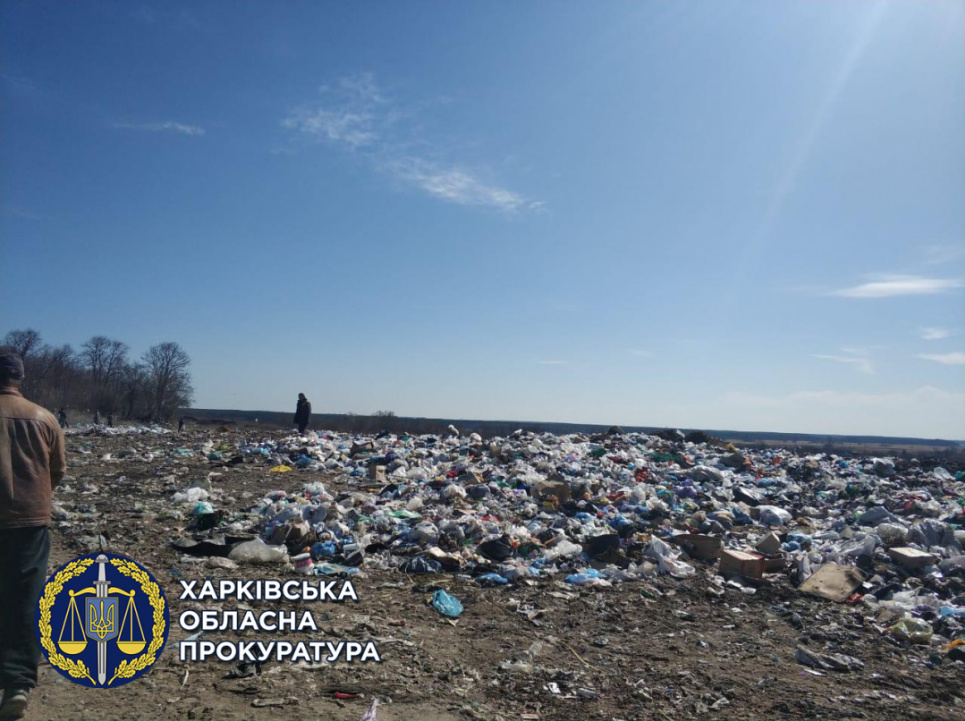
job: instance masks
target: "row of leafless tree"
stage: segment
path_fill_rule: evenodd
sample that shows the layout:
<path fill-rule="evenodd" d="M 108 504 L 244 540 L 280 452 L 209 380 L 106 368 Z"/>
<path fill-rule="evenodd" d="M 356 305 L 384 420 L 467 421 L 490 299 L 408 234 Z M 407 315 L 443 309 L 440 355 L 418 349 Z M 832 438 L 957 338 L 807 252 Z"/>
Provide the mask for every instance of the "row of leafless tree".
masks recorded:
<path fill-rule="evenodd" d="M 189 370 L 190 358 L 176 342 L 164 342 L 152 346 L 138 359 L 131 359 L 129 347 L 122 342 L 102 336 L 94 336 L 76 350 L 69 345 L 54 346 L 44 342 L 40 333 L 32 329 L 8 331 L 1 345 L 12 349 L 23 358 L 26 377 L 21 390 L 26 397 L 54 411 L 62 408 L 90 413 L 113 414 L 121 418 L 145 420 L 169 420 L 178 408 L 189 406 L 194 397 Z"/>

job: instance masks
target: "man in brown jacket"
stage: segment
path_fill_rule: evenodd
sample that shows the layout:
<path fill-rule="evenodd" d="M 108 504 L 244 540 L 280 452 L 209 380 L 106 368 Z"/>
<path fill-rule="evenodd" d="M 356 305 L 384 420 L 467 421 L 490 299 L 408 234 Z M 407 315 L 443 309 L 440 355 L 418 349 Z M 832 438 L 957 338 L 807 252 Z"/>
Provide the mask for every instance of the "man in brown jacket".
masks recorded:
<path fill-rule="evenodd" d="M 64 437 L 56 419 L 45 409 L 23 398 L 19 390 L 24 377 L 23 361 L 14 353 L 0 352 L 0 685 L 3 691 L 0 718 L 19 718 L 26 710 L 28 690 L 36 686 L 40 649 L 36 637 L 35 610 L 46 578 L 50 539 L 49 531 L 52 489 L 62 480 L 66 467 Z"/>

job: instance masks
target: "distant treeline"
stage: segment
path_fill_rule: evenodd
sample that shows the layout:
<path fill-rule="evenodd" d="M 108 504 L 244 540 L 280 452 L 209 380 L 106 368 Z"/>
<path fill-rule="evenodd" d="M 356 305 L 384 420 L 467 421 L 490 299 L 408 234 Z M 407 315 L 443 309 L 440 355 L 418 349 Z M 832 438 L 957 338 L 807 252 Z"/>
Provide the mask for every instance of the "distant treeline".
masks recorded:
<path fill-rule="evenodd" d="M 121 418 L 144 420 L 170 420 L 178 408 L 190 404 L 194 396 L 189 372 L 190 358 L 176 342 L 163 342 L 152 346 L 137 360 L 130 358 L 130 349 L 125 343 L 102 336 L 94 336 L 76 350 L 68 344 L 57 346 L 46 344 L 36 329 L 9 330 L 0 345 L 19 354 L 25 365 L 25 378 L 21 390 L 26 397 L 54 412 L 64 407 L 72 419 L 71 412 L 113 414 Z"/>
<path fill-rule="evenodd" d="M 562 435 L 576 433 L 597 434 L 606 432 L 612 426 L 568 423 L 501 421 L 400 417 L 391 412 L 381 411 L 372 415 L 344 414 L 312 414 L 312 424 L 314 428 L 353 433 L 374 433 L 384 430 L 394 433 L 433 434 L 444 433 L 449 425 L 453 425 L 461 432 L 470 433 L 475 432 L 484 437 L 506 436 L 519 429 L 535 432 L 549 432 Z M 960 442 L 937 439 L 925 439 L 873 436 L 856 436 L 753 432 L 722 430 L 703 430 L 705 435 L 722 440 L 747 443 L 779 442 L 788 445 L 828 446 L 846 444 L 912 446 L 924 446 L 953 449 L 962 446 Z M 203 409 L 184 409 L 181 413 L 199 420 L 235 423 L 256 423 L 287 428 L 292 426 L 293 413 L 257 411 Z M 647 426 L 622 426 L 624 432 L 655 433 L 665 429 Z M 697 429 L 679 429 L 687 433 L 693 432 Z"/>

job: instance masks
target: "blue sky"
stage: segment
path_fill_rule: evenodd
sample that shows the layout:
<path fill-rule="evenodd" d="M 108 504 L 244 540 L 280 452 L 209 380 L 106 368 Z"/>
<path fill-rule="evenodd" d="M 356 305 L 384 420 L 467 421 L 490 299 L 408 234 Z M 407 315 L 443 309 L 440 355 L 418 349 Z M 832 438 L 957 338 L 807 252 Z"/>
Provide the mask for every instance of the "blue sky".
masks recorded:
<path fill-rule="evenodd" d="M 0 330 L 35 326 L 49 342 L 79 344 L 95 333 L 117 337 L 139 353 L 158 340 L 177 340 L 192 355 L 197 406 L 287 410 L 303 390 L 318 411 L 589 422 L 757 430 L 965 437 L 965 2 L 625 2 L 601 3 L 7 2 L 0 6 L 3 124 L 0 140 Z"/>

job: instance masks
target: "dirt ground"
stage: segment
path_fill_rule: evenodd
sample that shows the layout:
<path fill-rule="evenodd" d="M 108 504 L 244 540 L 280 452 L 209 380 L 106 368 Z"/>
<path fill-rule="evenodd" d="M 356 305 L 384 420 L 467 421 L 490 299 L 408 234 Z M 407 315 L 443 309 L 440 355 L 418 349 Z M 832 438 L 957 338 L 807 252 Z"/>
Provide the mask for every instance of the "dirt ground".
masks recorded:
<path fill-rule="evenodd" d="M 270 490 L 298 491 L 307 481 L 318 480 L 338 490 L 333 478 L 310 470 L 270 476 L 262 464 L 219 469 L 198 454 L 188 460 L 169 456 L 164 449 L 195 445 L 207 438 L 230 445 L 240 440 L 239 434 L 196 431 L 182 438 L 69 436 L 69 477 L 57 496 L 71 517 L 54 525 L 51 571 L 80 554 L 96 550 L 96 535 L 104 535 L 110 551 L 128 555 L 147 567 L 162 584 L 171 607 L 172 628 L 168 646 L 149 675 L 109 692 L 76 686 L 45 663 L 26 718 L 32 720 L 195 719 L 205 721 L 253 719 L 358 721 L 374 697 L 380 699 L 379 721 L 448 721 L 456 719 L 810 719 L 961 719 L 965 710 L 965 666 L 947 662 L 934 669 L 924 665 L 934 648 L 898 644 L 865 610 L 799 595 L 782 576 L 769 577 L 753 596 L 730 587 L 720 599 L 708 593 L 710 566 L 700 566 L 696 578 L 679 582 L 669 577 L 599 589 L 581 589 L 562 583 L 562 577 L 503 588 L 485 588 L 449 575 L 408 576 L 398 572 L 364 570 L 354 581 L 359 603 L 306 603 L 320 625 L 318 634 L 256 634 L 262 640 L 375 640 L 383 663 L 320 665 L 269 663 L 253 678 L 226 679 L 232 663 L 179 663 L 174 643 L 188 635 L 175 621 L 190 602 L 179 602 L 179 578 L 292 578 L 291 571 L 279 566 L 245 566 L 228 572 L 185 557 L 167 545 L 170 539 L 190 536 L 186 521 L 157 520 L 157 513 L 172 506 L 172 494 L 213 470 L 221 474 L 212 483 L 224 493 L 216 507 L 242 513 Z M 813 675 L 793 659 L 799 644 L 820 652 L 838 652 L 859 658 L 866 666 L 859 672 Z M 463 601 L 466 610 L 456 622 L 446 620 L 427 604 L 433 589 L 444 587 Z M 229 602 L 205 608 L 269 607 L 269 602 Z M 213 632 L 205 638 L 233 640 L 232 632 Z M 335 691 L 358 693 L 356 700 L 335 699 Z M 138 455 L 117 460 L 121 449 L 136 449 Z M 150 462 L 139 455 L 146 449 L 156 453 Z"/>

